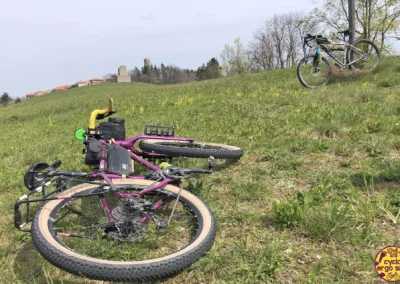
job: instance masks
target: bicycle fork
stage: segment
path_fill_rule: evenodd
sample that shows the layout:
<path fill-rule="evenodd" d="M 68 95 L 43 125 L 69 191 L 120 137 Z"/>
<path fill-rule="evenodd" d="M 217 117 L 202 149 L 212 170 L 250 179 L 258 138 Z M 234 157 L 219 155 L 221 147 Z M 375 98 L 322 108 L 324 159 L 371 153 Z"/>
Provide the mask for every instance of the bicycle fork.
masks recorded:
<path fill-rule="evenodd" d="M 319 63 L 322 61 L 322 53 L 320 47 L 317 47 L 313 62 L 314 69 L 315 68 L 317 68 Z"/>

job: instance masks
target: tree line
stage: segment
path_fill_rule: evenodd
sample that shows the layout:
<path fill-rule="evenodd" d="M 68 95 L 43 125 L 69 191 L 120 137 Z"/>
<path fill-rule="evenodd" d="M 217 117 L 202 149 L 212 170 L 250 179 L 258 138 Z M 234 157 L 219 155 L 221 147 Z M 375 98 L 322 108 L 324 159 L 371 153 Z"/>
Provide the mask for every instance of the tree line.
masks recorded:
<path fill-rule="evenodd" d="M 205 64 L 203 63 L 196 71 L 192 69 L 183 69 L 173 65 L 168 65 L 166 66 L 162 63 L 159 68 L 157 65 L 145 65 L 140 68 L 136 67 L 132 70 L 129 73 L 133 82 L 142 82 L 146 83 L 163 85 L 168 84 L 174 84 L 185 83 L 194 81 L 198 80 L 198 81 L 217 78 L 221 76 L 222 70 L 218 61 L 216 58 L 212 58 Z M 107 79 L 116 74 L 109 74 L 103 77 Z"/>
<path fill-rule="evenodd" d="M 189 69 L 182 69 L 178 67 L 172 65 L 166 66 L 162 63 L 160 67 L 158 67 L 155 65 L 145 65 L 141 68 L 135 67 L 130 73 L 132 80 L 136 82 L 141 82 L 155 84 L 171 84 L 184 83 L 196 80 L 196 71 Z"/>

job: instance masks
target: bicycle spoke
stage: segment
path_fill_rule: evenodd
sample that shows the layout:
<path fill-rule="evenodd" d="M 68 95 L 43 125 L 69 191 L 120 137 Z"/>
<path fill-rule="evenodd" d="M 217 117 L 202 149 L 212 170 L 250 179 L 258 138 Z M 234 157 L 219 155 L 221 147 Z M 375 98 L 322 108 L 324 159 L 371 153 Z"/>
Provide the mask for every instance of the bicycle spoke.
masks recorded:
<path fill-rule="evenodd" d="M 353 69 L 361 71 L 371 71 L 375 69 L 378 65 L 380 61 L 380 54 L 378 49 L 373 43 L 368 40 L 358 40 L 351 48 L 349 55 L 349 60 L 351 61 L 351 65 Z"/>

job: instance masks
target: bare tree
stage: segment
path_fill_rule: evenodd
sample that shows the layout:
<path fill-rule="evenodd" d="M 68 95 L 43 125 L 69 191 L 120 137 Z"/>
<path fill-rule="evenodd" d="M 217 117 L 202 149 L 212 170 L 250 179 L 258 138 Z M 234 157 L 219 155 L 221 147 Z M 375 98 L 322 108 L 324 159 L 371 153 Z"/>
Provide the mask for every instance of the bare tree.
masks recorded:
<path fill-rule="evenodd" d="M 305 21 L 303 14 L 295 12 L 279 15 L 275 15 L 273 18 L 266 21 L 263 26 L 254 33 L 253 38 L 248 47 L 248 52 L 251 62 L 251 69 L 256 71 L 265 70 L 269 70 L 286 68 L 290 68 L 295 65 L 302 55 L 301 50 L 302 44 L 301 37 L 305 32 L 306 29 L 312 29 L 309 23 Z"/>

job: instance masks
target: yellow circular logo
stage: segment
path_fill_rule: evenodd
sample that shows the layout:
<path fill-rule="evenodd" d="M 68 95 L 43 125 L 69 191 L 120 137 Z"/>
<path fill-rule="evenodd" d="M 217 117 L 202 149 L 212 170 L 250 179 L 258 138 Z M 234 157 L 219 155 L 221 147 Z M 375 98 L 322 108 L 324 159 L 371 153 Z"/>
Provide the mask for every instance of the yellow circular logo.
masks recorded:
<path fill-rule="evenodd" d="M 375 269 L 378 274 L 382 279 L 387 281 L 392 282 L 400 281 L 400 247 L 394 246 L 389 246 L 381 250 L 377 255 L 374 263 Z"/>

